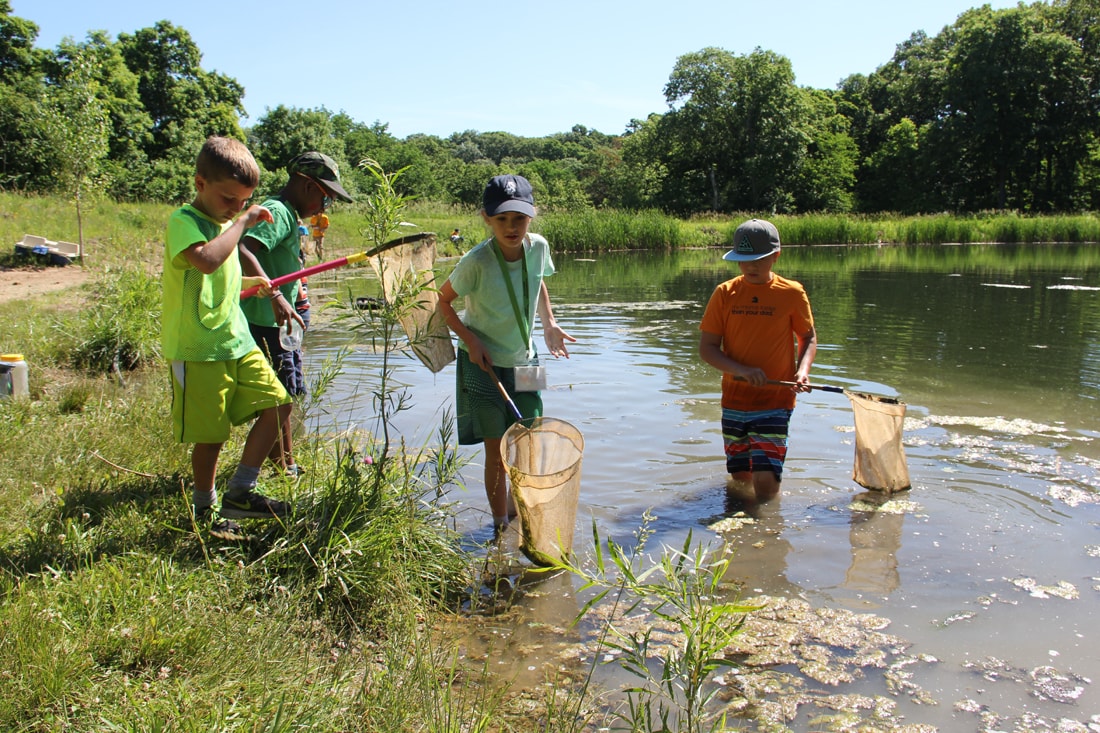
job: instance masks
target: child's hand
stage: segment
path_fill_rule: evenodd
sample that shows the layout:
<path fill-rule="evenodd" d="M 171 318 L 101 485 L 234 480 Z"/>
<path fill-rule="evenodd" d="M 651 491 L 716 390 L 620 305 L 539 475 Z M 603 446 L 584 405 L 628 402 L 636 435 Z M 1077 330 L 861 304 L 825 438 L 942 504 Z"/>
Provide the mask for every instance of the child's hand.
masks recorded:
<path fill-rule="evenodd" d="M 240 217 L 246 228 L 250 228 L 263 221 L 273 224 L 273 217 L 269 210 L 260 205 L 256 204 L 249 207 Z"/>
<path fill-rule="evenodd" d="M 569 358 L 568 352 L 565 346 L 565 341 L 576 342 L 575 338 L 571 336 L 555 324 L 554 326 L 544 329 L 544 339 L 550 354 L 556 357 L 562 357 Z"/>
<path fill-rule="evenodd" d="M 754 386 L 759 387 L 763 386 L 767 384 L 767 376 L 763 369 L 755 367 L 748 367 L 738 364 L 739 368 L 734 373 L 736 378 L 741 379 L 748 382 Z"/>
<path fill-rule="evenodd" d="M 466 342 L 469 357 L 471 362 L 485 371 L 491 371 L 493 365 L 491 357 L 481 341 L 477 338 L 473 338 Z"/>
<path fill-rule="evenodd" d="M 258 287 L 257 295 L 264 297 L 270 297 L 273 292 L 273 288 L 269 279 L 262 276 L 244 276 L 242 279 L 242 290 L 246 290 L 252 287 Z"/>
<path fill-rule="evenodd" d="M 795 379 L 795 383 L 792 387 L 792 391 L 799 393 L 807 393 L 812 391 L 812 387 L 809 382 L 809 377 L 807 374 L 797 373 Z"/>

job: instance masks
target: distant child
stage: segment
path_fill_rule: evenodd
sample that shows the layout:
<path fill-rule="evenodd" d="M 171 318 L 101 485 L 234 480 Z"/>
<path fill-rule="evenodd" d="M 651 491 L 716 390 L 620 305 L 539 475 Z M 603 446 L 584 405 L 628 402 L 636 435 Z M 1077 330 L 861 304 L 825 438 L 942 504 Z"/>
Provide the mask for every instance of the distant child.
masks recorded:
<path fill-rule="evenodd" d="M 816 334 L 809 300 L 801 284 L 776 275 L 772 270 L 780 255 L 780 236 L 775 226 L 768 221 L 754 219 L 741 224 L 734 233 L 734 247 L 722 259 L 737 262 L 742 274 L 717 286 L 710 299 L 701 322 L 699 357 L 722 373 L 722 431 L 728 472 L 735 482 L 750 483 L 757 501 L 766 501 L 778 494 L 786 455 L 789 422 L 795 403 L 795 392 L 809 392 L 809 372 L 816 354 Z M 795 382 L 795 386 L 775 385 L 775 381 Z"/>
<path fill-rule="evenodd" d="M 259 284 L 262 293 L 271 294 L 270 282 L 262 277 L 242 278 L 237 243 L 247 230 L 261 222 L 272 222 L 270 211 L 255 204 L 233 221 L 246 205 L 259 181 L 259 167 L 245 146 L 237 140 L 212 136 L 203 145 L 196 161 L 195 199 L 172 214 L 167 227 L 163 276 L 162 350 L 171 367 L 173 433 L 179 442 L 193 444 L 191 456 L 194 483 L 192 497 L 196 522 L 208 526 L 212 535 L 225 539 L 241 539 L 241 529 L 231 518 L 284 516 L 288 505 L 255 492 L 259 470 L 276 439 L 281 415 L 289 415 L 291 399 L 253 340 L 239 302 L 242 288 Z M 228 483 L 217 520 L 213 514 L 217 461 L 232 426 L 255 420 L 246 439 L 238 467 Z"/>
<path fill-rule="evenodd" d="M 300 244 L 300 248 L 302 255 L 303 264 L 304 266 L 305 255 L 312 253 L 312 245 L 310 239 L 310 230 L 300 218 L 298 221 L 298 229 Z"/>
<path fill-rule="evenodd" d="M 492 235 L 470 250 L 460 260 L 440 290 L 439 308 L 448 325 L 460 340 L 457 363 L 456 394 L 459 444 L 485 444 L 484 483 L 496 530 L 502 530 L 517 513 L 509 492 L 501 452 L 501 438 L 516 418 L 500 394 L 492 374 L 503 384 L 525 419 L 542 415 L 542 399 L 539 391 L 516 391 L 516 369 L 537 364 L 537 354 L 532 338 L 532 326 L 537 309 L 548 351 L 555 357 L 568 356 L 565 341 L 576 341 L 557 325 L 544 279 L 555 272 L 547 241 L 541 236 L 527 232 L 535 211 L 531 184 L 522 176 L 504 175 L 491 178 L 484 191 L 481 215 Z M 455 310 L 454 300 L 464 298 L 464 311 L 461 319 Z"/>
<path fill-rule="evenodd" d="M 337 165 L 330 157 L 312 150 L 297 156 L 287 164 L 288 179 L 281 190 L 261 204 L 271 213 L 271 222 L 262 222 L 247 232 L 240 243 L 241 264 L 246 274 L 273 279 L 299 271 L 302 262 L 298 224 L 299 218 L 322 214 L 335 197 L 350 203 L 351 198 L 341 185 Z M 280 342 L 280 330 L 289 329 L 291 321 L 296 321 L 304 330 L 306 323 L 296 308 L 300 291 L 298 280 L 280 286 L 269 299 L 255 297 L 246 299 L 242 305 L 252 336 L 270 360 L 280 380 L 291 396 L 306 395 L 301 349 L 286 350 Z M 281 424 L 279 437 L 272 449 L 271 459 L 287 476 L 296 477 L 301 472 L 293 456 L 291 415 L 288 410 Z"/>
<path fill-rule="evenodd" d="M 330 223 L 328 216 L 323 212 L 319 212 L 311 216 L 310 221 L 310 226 L 314 249 L 319 261 L 323 261 L 324 257 L 324 243 L 325 235 Z"/>

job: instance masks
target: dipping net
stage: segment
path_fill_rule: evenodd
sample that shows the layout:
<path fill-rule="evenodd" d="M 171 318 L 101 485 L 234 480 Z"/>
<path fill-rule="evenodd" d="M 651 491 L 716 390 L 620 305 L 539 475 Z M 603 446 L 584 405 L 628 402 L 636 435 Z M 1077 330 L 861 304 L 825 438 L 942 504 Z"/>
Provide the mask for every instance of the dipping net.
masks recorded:
<path fill-rule="evenodd" d="M 584 444 L 583 436 L 574 426 L 562 420 L 542 417 L 515 423 L 505 433 L 502 440 L 502 457 L 508 473 L 514 500 L 522 523 L 520 550 L 536 565 L 547 566 L 571 553 L 579 493 L 581 464 Z"/>
<path fill-rule="evenodd" d="M 370 258 L 371 265 L 380 280 L 387 303 L 400 303 L 398 319 L 416 356 L 435 374 L 456 358 L 449 330 L 441 314 L 437 311 L 438 295 L 434 282 L 435 236 L 428 236 L 414 242 L 401 245 Z"/>
<path fill-rule="evenodd" d="M 903 425 L 906 405 L 897 399 L 855 392 L 845 392 L 852 404 L 856 437 L 853 479 L 863 487 L 892 493 L 910 488 L 910 480 L 902 440 Z"/>

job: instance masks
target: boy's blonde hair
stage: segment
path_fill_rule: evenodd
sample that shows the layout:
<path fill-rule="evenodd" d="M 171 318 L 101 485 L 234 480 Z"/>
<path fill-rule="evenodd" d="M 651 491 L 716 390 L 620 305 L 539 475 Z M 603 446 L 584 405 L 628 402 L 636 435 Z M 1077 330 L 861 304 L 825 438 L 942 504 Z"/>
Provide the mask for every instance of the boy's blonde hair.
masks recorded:
<path fill-rule="evenodd" d="M 199 153 L 196 162 L 196 173 L 208 181 L 215 182 L 230 179 L 250 188 L 255 188 L 259 182 L 259 168 L 253 156 L 244 144 L 236 139 L 218 136 L 211 136 L 206 140 Z"/>

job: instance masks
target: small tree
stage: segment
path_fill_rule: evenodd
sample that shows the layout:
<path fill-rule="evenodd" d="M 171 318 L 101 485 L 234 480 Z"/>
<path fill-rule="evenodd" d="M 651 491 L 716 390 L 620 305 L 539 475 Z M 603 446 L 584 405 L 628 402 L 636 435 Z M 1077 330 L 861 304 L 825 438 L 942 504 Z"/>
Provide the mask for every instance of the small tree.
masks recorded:
<path fill-rule="evenodd" d="M 48 95 L 44 126 L 45 142 L 55 166 L 54 173 L 60 189 L 75 202 L 78 228 L 79 257 L 84 258 L 84 243 L 82 217 L 84 201 L 107 183 L 104 169 L 109 143 L 109 125 L 107 112 L 97 95 L 98 83 L 95 79 L 91 59 L 86 52 L 82 51 L 74 55 L 64 71 L 64 75 Z"/>

